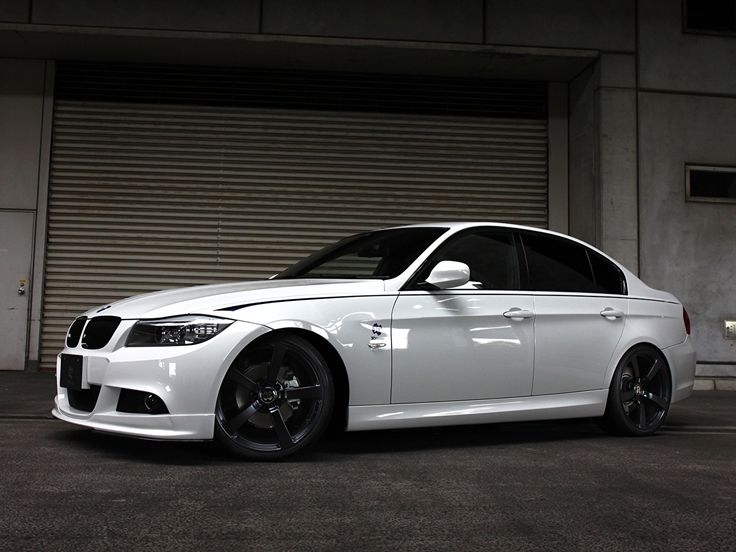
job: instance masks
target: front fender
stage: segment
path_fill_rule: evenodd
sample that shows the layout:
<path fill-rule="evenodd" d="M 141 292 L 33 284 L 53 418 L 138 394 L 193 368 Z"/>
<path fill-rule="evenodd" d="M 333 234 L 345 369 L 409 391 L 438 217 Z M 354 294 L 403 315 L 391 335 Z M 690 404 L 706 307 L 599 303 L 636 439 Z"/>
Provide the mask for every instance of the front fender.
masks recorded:
<path fill-rule="evenodd" d="M 384 404 L 390 403 L 391 381 L 391 312 L 396 299 L 395 295 L 386 294 L 376 296 L 325 298 L 271 303 L 249 306 L 234 313 L 234 317 L 265 326 L 272 330 L 296 329 L 313 333 L 325 340 L 334 348 L 346 368 L 350 390 L 350 406 Z M 368 344 L 378 339 L 387 344 L 379 348 L 370 348 Z"/>

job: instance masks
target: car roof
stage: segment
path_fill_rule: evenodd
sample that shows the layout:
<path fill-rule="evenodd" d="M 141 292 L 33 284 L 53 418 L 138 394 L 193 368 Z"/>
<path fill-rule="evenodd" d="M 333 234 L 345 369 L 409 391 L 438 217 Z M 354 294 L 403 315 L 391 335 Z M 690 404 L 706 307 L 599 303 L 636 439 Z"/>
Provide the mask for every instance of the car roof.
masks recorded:
<path fill-rule="evenodd" d="M 431 222 L 407 225 L 396 226 L 395 228 L 427 227 L 429 227 L 463 228 L 481 226 L 493 226 L 504 227 L 538 229 L 540 228 L 516 224 L 496 222 L 486 221 L 438 221 L 436 222 Z"/>
<path fill-rule="evenodd" d="M 538 227 L 509 223 L 482 221 L 461 222 L 455 221 L 438 221 L 418 224 L 406 225 L 392 227 L 391 229 L 406 228 L 418 228 L 425 227 L 446 228 L 457 231 L 469 228 L 482 227 L 492 227 L 507 228 L 540 232 L 556 235 L 579 241 L 585 245 L 590 245 L 566 234 Z"/>

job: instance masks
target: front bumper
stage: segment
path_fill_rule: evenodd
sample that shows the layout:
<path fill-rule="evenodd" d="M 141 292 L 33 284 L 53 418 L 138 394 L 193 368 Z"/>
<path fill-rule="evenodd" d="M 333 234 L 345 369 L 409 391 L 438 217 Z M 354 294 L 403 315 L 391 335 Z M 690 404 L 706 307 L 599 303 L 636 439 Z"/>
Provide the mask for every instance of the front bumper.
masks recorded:
<path fill-rule="evenodd" d="M 83 356 L 83 386 L 99 387 L 99 393 L 89 412 L 72 406 L 69 391 L 60 385 L 60 354 L 57 360 L 57 394 L 52 414 L 61 420 L 102 431 L 146 438 L 161 439 L 194 440 L 212 439 L 214 430 L 214 411 L 218 391 L 227 370 L 243 348 L 255 338 L 268 332 L 264 326 L 237 321 L 215 337 L 199 345 L 166 347 L 125 347 L 124 343 L 135 321 L 124 320 L 120 325 L 106 347 L 99 350 L 90 350 L 79 347 L 64 349 L 63 353 Z M 118 400 L 123 389 L 155 394 L 163 400 L 168 414 L 136 414 L 118 411 Z"/>
<path fill-rule="evenodd" d="M 52 411 L 52 415 L 61 420 L 105 432 L 116 433 L 136 437 L 155 439 L 194 440 L 212 439 L 213 435 L 214 421 L 214 414 L 149 415 L 145 414 L 126 414 L 115 411 L 116 397 L 113 402 L 112 407 L 99 407 L 99 402 L 94 412 L 90 413 L 76 411 L 66 403 L 63 394 L 59 393 L 55 400 L 55 407 Z M 114 388 L 106 387 L 110 394 L 116 395 Z"/>

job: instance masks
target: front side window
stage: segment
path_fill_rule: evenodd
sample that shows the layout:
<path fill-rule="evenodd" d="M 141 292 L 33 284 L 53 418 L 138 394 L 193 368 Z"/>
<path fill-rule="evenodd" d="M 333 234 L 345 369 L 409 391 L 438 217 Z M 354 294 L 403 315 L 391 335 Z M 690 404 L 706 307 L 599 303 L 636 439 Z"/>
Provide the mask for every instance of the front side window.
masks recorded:
<path fill-rule="evenodd" d="M 438 249 L 418 276 L 417 283 L 425 280 L 434 266 L 441 261 L 447 260 L 465 263 L 470 268 L 470 282 L 463 287 L 470 289 L 487 290 L 515 290 L 519 288 L 518 264 L 516 250 L 511 232 L 501 231 L 474 231 L 470 233 L 464 233 L 449 239 L 447 243 Z"/>
<path fill-rule="evenodd" d="M 527 267 L 527 277 L 526 288 L 533 291 L 571 292 L 617 294 L 626 294 L 625 276 L 617 266 L 601 255 L 576 242 L 552 235 L 532 233 L 521 233 Z"/>
<path fill-rule="evenodd" d="M 437 227 L 415 227 L 390 229 L 360 234 L 346 238 L 321 250 L 277 275 L 275 279 L 309 278 L 360 279 L 390 279 L 399 275 L 428 247 L 448 229 Z"/>

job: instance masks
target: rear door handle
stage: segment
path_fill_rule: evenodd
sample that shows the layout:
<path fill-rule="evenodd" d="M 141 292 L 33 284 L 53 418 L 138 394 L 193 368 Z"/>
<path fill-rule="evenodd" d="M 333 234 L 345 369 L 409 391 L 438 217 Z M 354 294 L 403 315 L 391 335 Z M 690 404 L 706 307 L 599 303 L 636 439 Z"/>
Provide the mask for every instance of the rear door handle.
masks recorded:
<path fill-rule="evenodd" d="M 502 314 L 505 317 L 514 320 L 519 320 L 531 318 L 534 316 L 534 313 L 531 311 L 518 308 L 512 308 Z"/>
<path fill-rule="evenodd" d="M 610 320 L 612 320 L 625 317 L 623 311 L 611 308 L 606 308 L 600 312 L 600 315 Z"/>

